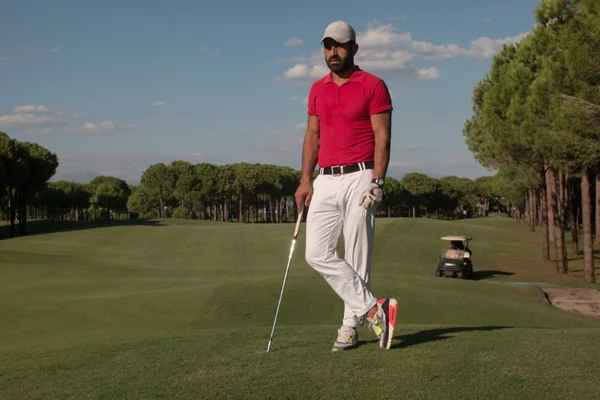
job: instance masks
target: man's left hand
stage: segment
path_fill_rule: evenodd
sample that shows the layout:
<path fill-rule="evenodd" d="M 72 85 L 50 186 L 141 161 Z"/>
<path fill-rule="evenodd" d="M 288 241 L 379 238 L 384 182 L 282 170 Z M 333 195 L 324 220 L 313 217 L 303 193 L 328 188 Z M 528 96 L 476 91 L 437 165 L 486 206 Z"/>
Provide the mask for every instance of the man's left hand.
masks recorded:
<path fill-rule="evenodd" d="M 366 190 L 363 193 L 360 198 L 359 205 L 367 209 L 371 207 L 377 203 L 381 202 L 383 193 L 381 187 L 375 183 L 371 182 Z"/>

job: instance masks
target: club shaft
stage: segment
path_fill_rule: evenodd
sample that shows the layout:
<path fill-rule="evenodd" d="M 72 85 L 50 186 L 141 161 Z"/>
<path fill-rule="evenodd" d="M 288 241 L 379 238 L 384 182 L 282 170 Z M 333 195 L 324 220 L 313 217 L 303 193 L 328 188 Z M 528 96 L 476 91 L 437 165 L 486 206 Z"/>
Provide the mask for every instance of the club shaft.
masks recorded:
<path fill-rule="evenodd" d="M 269 352 L 271 347 L 275 329 L 276 324 L 279 312 L 282 301 L 283 294 L 287 279 L 289 270 L 291 263 L 294 250 L 299 232 L 303 214 L 305 210 L 301 209 L 298 215 L 297 219 L 294 233 L 291 245 L 287 264 L 280 293 L 275 315 L 267 348 L 265 352 Z"/>
<path fill-rule="evenodd" d="M 296 243 L 296 239 L 293 239 L 286 268 L 282 285 L 278 302 L 277 306 L 274 320 L 267 349 L 269 352 L 271 346 L 277 319 L 280 307 L 285 286 L 287 279 L 289 269 L 291 262 L 294 249 Z"/>

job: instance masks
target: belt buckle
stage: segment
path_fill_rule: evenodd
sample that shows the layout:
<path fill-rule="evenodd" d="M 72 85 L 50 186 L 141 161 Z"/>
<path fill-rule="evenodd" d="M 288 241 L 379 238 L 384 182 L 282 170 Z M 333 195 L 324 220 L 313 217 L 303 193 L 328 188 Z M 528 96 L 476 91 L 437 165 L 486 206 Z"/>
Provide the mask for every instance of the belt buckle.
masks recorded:
<path fill-rule="evenodd" d="M 332 176 L 341 176 L 343 174 L 344 166 L 331 166 Z M 339 169 L 339 173 L 335 173 L 335 169 L 337 168 Z"/>

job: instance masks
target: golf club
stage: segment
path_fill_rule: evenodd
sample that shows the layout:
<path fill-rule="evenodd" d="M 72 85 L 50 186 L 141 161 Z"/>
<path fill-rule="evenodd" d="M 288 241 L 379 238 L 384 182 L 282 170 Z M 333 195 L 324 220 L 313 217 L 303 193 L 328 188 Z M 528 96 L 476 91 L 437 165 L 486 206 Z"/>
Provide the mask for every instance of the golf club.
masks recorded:
<path fill-rule="evenodd" d="M 270 351 L 274 333 L 276 323 L 280 307 L 289 269 L 291 262 L 298 234 L 300 229 L 303 213 L 303 208 L 299 213 L 291 245 L 287 266 L 285 272 L 280 294 L 277 306 L 274 320 L 268 344 L 266 349 L 256 349 L 252 351 L 253 354 L 269 352 Z"/>

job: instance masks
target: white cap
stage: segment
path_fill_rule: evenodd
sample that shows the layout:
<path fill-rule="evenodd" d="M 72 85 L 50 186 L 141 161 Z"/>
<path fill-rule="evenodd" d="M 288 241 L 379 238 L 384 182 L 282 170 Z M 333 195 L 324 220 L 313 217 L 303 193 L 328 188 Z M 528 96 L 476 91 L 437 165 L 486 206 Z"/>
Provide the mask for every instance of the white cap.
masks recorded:
<path fill-rule="evenodd" d="M 334 40 L 339 43 L 346 43 L 349 41 L 356 41 L 356 37 L 354 29 L 345 21 L 336 21 L 329 24 L 325 30 L 321 43 L 328 37 Z"/>

